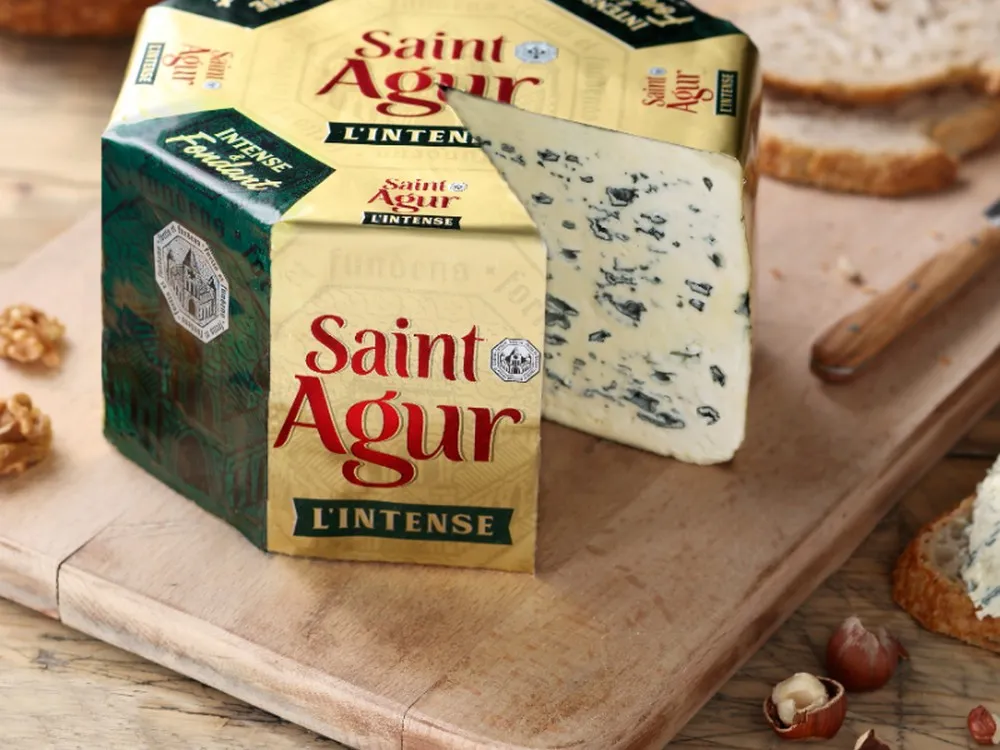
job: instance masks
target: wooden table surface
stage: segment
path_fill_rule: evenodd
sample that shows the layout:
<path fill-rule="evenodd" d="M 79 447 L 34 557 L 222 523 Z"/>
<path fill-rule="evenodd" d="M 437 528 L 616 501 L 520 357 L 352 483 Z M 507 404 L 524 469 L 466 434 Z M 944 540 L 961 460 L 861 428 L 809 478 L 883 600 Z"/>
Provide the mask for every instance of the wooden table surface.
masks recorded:
<path fill-rule="evenodd" d="M 1000 413 L 998 409 L 971 432 L 945 461 L 932 468 L 841 571 L 828 581 L 702 711 L 672 744 L 704 748 L 763 748 L 780 744 L 762 722 L 760 704 L 772 684 L 797 671 L 820 671 L 824 642 L 836 624 L 852 612 L 895 628 L 913 655 L 887 689 L 852 700 L 847 725 L 830 746 L 849 749 L 860 733 L 874 726 L 897 748 L 971 747 L 964 731 L 964 716 L 974 704 L 992 699 L 1000 709 L 1000 658 L 919 630 L 889 599 L 889 573 L 894 560 L 918 526 L 972 491 L 1000 450 Z M 0 747 L 4 750 L 63 750 L 103 748 L 110 750 L 198 750 L 324 748 L 342 747 L 153 664 L 79 634 L 46 618 L 0 599 Z M 12 265 L 80 219 L 99 199 L 99 138 L 120 83 L 129 45 L 31 42 L 0 36 L 0 268 Z"/>

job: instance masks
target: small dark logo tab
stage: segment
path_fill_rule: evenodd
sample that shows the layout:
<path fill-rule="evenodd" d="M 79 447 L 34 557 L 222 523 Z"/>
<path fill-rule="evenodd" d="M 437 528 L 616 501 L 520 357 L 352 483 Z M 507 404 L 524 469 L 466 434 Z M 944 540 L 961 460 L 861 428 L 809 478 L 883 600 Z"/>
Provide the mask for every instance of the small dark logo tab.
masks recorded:
<path fill-rule="evenodd" d="M 456 230 L 460 229 L 461 217 L 457 216 L 418 214 L 401 214 L 386 212 L 372 212 L 364 211 L 361 224 L 366 225 L 415 227 L 435 229 L 449 229 Z"/>
<path fill-rule="evenodd" d="M 156 42 L 146 44 L 135 81 L 136 85 L 150 85 L 154 84 L 159 70 L 164 49 L 164 43 Z"/>
<path fill-rule="evenodd" d="M 462 126 L 403 126 L 366 123 L 352 123 L 330 122 L 324 143 L 338 143 L 385 146 L 463 147 L 468 148 L 478 147 L 480 143 Z"/>
<path fill-rule="evenodd" d="M 717 76 L 716 99 L 716 105 L 715 109 L 716 115 L 736 116 L 737 112 L 738 85 L 739 77 L 738 71 L 719 70 Z"/>

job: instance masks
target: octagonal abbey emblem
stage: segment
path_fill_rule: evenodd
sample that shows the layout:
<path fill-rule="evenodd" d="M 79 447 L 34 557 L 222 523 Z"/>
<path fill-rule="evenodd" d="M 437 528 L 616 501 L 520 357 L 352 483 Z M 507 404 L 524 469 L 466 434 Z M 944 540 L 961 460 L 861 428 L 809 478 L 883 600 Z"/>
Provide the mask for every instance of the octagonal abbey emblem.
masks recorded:
<path fill-rule="evenodd" d="M 229 290 L 228 283 L 209 246 L 205 241 L 176 222 L 171 222 L 154 236 L 153 247 L 156 279 L 176 322 L 204 343 L 208 343 L 226 331 L 229 324 Z"/>
<path fill-rule="evenodd" d="M 541 370 L 541 353 L 528 339 L 510 338 L 505 338 L 491 350 L 491 368 L 495 375 L 505 382 L 527 383 Z"/>

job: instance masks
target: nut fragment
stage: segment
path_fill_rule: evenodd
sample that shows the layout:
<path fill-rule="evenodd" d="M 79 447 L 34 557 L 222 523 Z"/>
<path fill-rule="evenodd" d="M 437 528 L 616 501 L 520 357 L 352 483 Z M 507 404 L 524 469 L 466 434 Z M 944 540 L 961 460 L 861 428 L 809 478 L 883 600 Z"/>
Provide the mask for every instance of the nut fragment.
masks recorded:
<path fill-rule="evenodd" d="M 970 734 L 974 741 L 981 745 L 1000 745 L 1000 719 L 980 704 L 969 713 L 967 723 Z"/>
<path fill-rule="evenodd" d="M 865 285 L 865 279 L 863 275 L 846 256 L 839 256 L 837 260 L 837 268 L 840 273 L 847 282 L 853 285 L 861 287 Z"/>
<path fill-rule="evenodd" d="M 41 461 L 49 454 L 52 440 L 51 424 L 49 418 L 33 405 L 29 395 L 18 393 L 8 399 L 0 399 L 0 476 L 18 474 Z"/>
<path fill-rule="evenodd" d="M 39 310 L 25 304 L 17 304 L 9 307 L 0 312 L 0 356 L 21 363 L 31 363 L 39 361 L 49 367 L 57 367 L 60 362 L 59 345 L 66 329 L 58 319 L 49 317 Z"/>
<path fill-rule="evenodd" d="M 846 693 L 842 685 L 834 680 L 805 673 L 798 673 L 776 685 L 764 703 L 765 717 L 776 734 L 787 740 L 832 739 L 837 733 L 845 720 L 847 706 Z"/>
<path fill-rule="evenodd" d="M 889 745 L 876 735 L 874 728 L 866 732 L 859 738 L 854 747 L 854 750 L 891 750 Z"/>
<path fill-rule="evenodd" d="M 907 652 L 895 637 L 882 626 L 873 631 L 866 629 L 858 617 L 852 616 L 846 619 L 834 633 L 828 642 L 826 664 L 828 673 L 850 692 L 865 692 L 875 690 L 885 685 L 892 678 L 900 658 L 908 658 Z"/>

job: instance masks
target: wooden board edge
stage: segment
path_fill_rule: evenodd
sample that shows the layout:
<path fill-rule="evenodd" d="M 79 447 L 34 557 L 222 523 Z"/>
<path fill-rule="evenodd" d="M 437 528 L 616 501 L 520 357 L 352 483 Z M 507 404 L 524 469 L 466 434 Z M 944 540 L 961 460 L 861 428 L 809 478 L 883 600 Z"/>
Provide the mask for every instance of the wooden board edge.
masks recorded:
<path fill-rule="evenodd" d="M 404 709 L 337 678 L 274 653 L 169 606 L 121 588 L 74 567 L 71 557 L 59 571 L 59 615 L 63 624 L 106 643 L 142 657 L 330 739 L 364 750 L 400 750 Z"/>
<path fill-rule="evenodd" d="M 908 489 L 915 485 L 979 419 L 986 415 L 1000 400 L 1000 351 L 995 352 L 968 377 L 961 386 L 935 408 L 892 459 L 892 469 L 881 474 L 868 492 L 853 491 L 833 513 L 843 513 L 845 503 L 848 507 L 842 529 L 823 541 L 823 529 L 803 540 L 784 566 L 800 565 L 790 584 L 778 590 L 774 582 L 782 578 L 779 567 L 769 571 L 758 590 L 758 597 L 765 599 L 764 613 L 746 624 L 739 637 L 728 642 L 717 642 L 705 651 L 702 686 L 688 692 L 688 700 L 652 711 L 644 723 L 608 744 L 604 737 L 595 744 L 584 741 L 573 744 L 574 750 L 661 750 L 781 626 L 804 601 L 849 559 Z M 545 748 L 498 743 L 495 739 L 472 735 L 444 721 L 420 715 L 420 702 L 437 687 L 432 685 L 405 713 L 402 750 L 549 750 Z M 866 507 L 863 497 L 880 496 L 878 504 Z M 808 554 L 814 561 L 803 565 L 795 557 Z M 815 550 L 820 544 L 825 552 L 815 556 Z"/>
<path fill-rule="evenodd" d="M 541 750 L 476 736 L 428 717 L 419 717 L 419 700 L 400 712 L 348 684 L 295 663 L 175 609 L 124 590 L 73 567 L 71 556 L 59 570 L 59 615 L 66 625 L 143 657 L 320 734 L 353 747 L 398 748 L 405 750 Z M 690 691 L 690 700 L 667 711 L 652 712 L 648 720 L 610 746 L 602 739 L 598 745 L 579 744 L 577 750 L 660 750 L 817 587 L 848 559 L 907 488 L 917 481 L 977 419 L 993 408 L 992 394 L 1000 394 L 1000 352 L 978 368 L 955 393 L 932 412 L 916 435 L 896 454 L 894 469 L 881 475 L 871 492 L 883 498 L 875 508 L 864 508 L 860 498 L 871 493 L 854 493 L 857 508 L 840 531 L 824 542 L 826 553 L 802 568 L 790 586 L 760 594 L 770 603 L 735 642 L 715 644 L 709 651 L 704 688 Z M 807 538 L 799 549 L 816 549 Z M 771 571 L 768 580 L 777 580 L 776 571 Z M 201 645 L 190 640 L 196 633 Z"/>
<path fill-rule="evenodd" d="M 0 537 L 0 598 L 8 600 L 57 620 L 58 618 L 57 573 L 59 562 L 50 560 L 39 554 Z"/>

